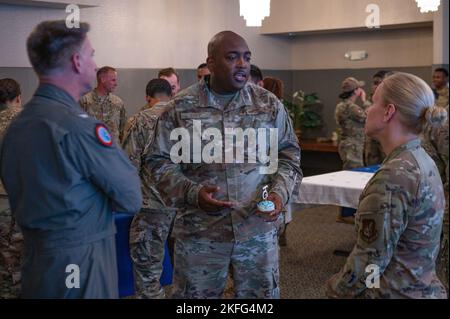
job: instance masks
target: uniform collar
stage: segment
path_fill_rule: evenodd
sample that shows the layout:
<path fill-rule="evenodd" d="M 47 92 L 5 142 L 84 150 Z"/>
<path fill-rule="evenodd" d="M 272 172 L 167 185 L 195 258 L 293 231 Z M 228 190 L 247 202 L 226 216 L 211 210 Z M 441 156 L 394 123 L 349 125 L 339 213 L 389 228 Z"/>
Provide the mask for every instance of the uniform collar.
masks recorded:
<path fill-rule="evenodd" d="M 39 96 L 48 98 L 59 102 L 67 107 L 75 109 L 79 111 L 82 111 L 80 106 L 71 95 L 62 89 L 58 87 L 51 84 L 41 84 L 36 91 L 35 96 Z"/>
<path fill-rule="evenodd" d="M 111 95 L 111 93 L 109 93 L 103 96 L 101 96 L 98 94 L 96 89 L 93 89 L 92 92 L 92 94 L 94 101 L 98 102 L 102 102 L 108 99 Z"/>
<path fill-rule="evenodd" d="M 209 87 L 210 76 L 208 75 L 203 78 L 199 83 L 199 107 L 212 107 L 220 110 L 229 111 L 238 109 L 245 106 L 252 106 L 251 97 L 247 83 L 243 89 L 239 90 L 229 104 L 225 108 L 218 103 Z"/>
<path fill-rule="evenodd" d="M 417 138 L 410 140 L 410 141 L 403 144 L 394 149 L 386 158 L 383 162 L 383 164 L 398 156 L 400 154 L 405 151 L 410 150 L 416 149 L 420 147 L 421 146 L 421 142 L 419 138 Z"/>

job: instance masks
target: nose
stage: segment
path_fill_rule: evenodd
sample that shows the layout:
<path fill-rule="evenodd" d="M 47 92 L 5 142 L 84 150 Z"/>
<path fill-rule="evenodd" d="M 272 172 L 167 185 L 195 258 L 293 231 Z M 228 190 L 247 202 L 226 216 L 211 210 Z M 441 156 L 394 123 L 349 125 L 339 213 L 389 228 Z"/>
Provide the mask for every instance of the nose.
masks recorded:
<path fill-rule="evenodd" d="M 245 67 L 245 65 L 246 61 L 245 61 L 244 57 L 239 57 L 237 61 L 237 66 L 241 68 Z"/>

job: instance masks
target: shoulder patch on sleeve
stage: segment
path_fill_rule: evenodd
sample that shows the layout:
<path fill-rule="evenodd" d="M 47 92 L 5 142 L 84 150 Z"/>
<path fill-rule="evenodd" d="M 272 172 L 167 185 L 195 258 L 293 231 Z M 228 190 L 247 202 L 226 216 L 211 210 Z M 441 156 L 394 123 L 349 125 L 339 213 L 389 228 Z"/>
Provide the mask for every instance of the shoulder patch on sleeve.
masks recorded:
<path fill-rule="evenodd" d="M 101 144 L 108 147 L 111 147 L 113 143 L 113 140 L 111 135 L 109 131 L 105 125 L 101 124 L 97 124 L 95 128 L 95 134 L 97 138 L 100 143 Z"/>

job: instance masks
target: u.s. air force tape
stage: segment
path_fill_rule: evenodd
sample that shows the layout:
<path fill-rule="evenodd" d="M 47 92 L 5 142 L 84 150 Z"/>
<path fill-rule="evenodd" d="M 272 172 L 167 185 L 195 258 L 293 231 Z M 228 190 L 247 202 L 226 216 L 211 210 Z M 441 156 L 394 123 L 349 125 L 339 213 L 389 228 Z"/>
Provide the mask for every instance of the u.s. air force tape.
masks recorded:
<path fill-rule="evenodd" d="M 95 128 L 95 133 L 97 138 L 100 143 L 101 144 L 108 147 L 111 147 L 113 143 L 113 140 L 111 135 L 106 126 L 102 124 L 97 124 Z"/>

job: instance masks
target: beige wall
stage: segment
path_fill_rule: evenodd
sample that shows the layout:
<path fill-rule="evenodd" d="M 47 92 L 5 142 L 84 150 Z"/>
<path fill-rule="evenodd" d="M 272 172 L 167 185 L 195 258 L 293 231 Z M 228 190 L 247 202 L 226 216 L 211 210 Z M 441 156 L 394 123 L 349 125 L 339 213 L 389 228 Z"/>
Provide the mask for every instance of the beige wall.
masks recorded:
<path fill-rule="evenodd" d="M 366 8 L 368 4 L 377 4 L 380 9 L 380 22 L 381 26 L 390 26 L 431 22 L 433 21 L 433 14 L 421 14 L 414 0 L 308 0 L 272 0 L 272 15 L 264 20 L 262 28 L 262 33 L 270 34 L 275 33 L 302 32 L 333 30 L 356 28 L 365 28 L 365 22 L 368 15 Z"/>
<path fill-rule="evenodd" d="M 433 62 L 433 33 L 432 28 L 418 28 L 414 29 L 387 30 L 379 31 L 355 32 L 315 35 L 297 36 L 293 41 L 292 64 L 294 69 L 308 70 L 317 69 L 330 69 L 396 67 L 421 66 L 430 66 Z M 366 60 L 360 61 L 349 61 L 343 56 L 349 50 L 366 50 L 369 56 Z"/>
<path fill-rule="evenodd" d="M 448 0 L 442 0 L 440 10 L 434 14 L 434 25 L 433 23 L 434 37 L 433 41 L 434 47 L 434 51 L 433 64 L 438 65 L 449 64 L 449 4 Z"/>
<path fill-rule="evenodd" d="M 395 29 L 391 30 L 383 29 L 336 33 L 337 29 L 362 26 L 366 17 L 365 8 L 366 3 L 379 3 L 382 8 L 382 23 L 389 24 L 426 21 L 431 25 L 432 14 L 420 14 L 413 0 L 272 0 L 272 15 L 264 21 L 263 28 L 248 28 L 239 13 L 239 0 L 94 0 L 101 6 L 97 8 L 82 9 L 82 19 L 91 23 L 92 29 L 90 35 L 96 50 L 96 60 L 99 65 L 112 65 L 118 68 L 155 69 L 170 66 L 182 69 L 192 69 L 205 60 L 207 43 L 214 34 L 225 29 L 236 31 L 246 38 L 253 53 L 253 62 L 264 69 L 283 70 L 296 70 L 417 66 L 432 66 L 434 46 L 432 28 Z M 0 67 L 29 67 L 25 46 L 26 38 L 34 26 L 41 21 L 51 19 L 63 19 L 67 16 L 64 10 L 0 5 Z M 266 30 L 271 21 L 278 21 L 278 27 L 288 28 L 292 23 L 304 24 L 306 30 L 335 29 L 332 33 L 323 31 L 318 34 L 291 37 L 260 35 L 261 31 Z M 369 59 L 359 62 L 351 62 L 343 58 L 347 50 L 368 50 Z M 445 45 L 435 50 L 435 61 L 448 61 L 448 39 Z M 443 38 L 435 33 L 435 40 Z M 359 19 L 349 19 L 349 14 Z M 446 20 L 448 29 L 448 12 Z"/>
<path fill-rule="evenodd" d="M 223 30 L 233 30 L 246 38 L 251 49 L 254 53 L 253 61 L 262 67 L 268 69 L 291 69 L 291 47 L 289 39 L 259 35 L 259 28 L 246 28 L 244 19 L 239 16 L 239 0 L 95 0 L 101 5 L 97 8 L 82 9 L 81 18 L 92 25 L 91 39 L 96 49 L 96 60 L 99 65 L 109 64 L 119 68 L 159 68 L 167 66 L 192 69 L 205 60 L 207 43 L 214 34 Z M 41 21 L 51 19 L 65 19 L 66 15 L 65 10 L 0 5 L 0 38 L 2 42 L 0 49 L 0 67 L 25 67 L 29 65 L 25 49 L 26 38 L 34 26 Z"/>

